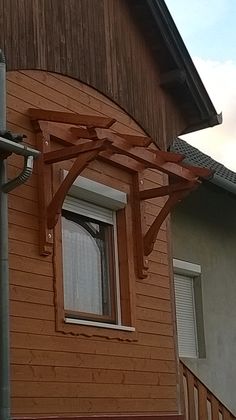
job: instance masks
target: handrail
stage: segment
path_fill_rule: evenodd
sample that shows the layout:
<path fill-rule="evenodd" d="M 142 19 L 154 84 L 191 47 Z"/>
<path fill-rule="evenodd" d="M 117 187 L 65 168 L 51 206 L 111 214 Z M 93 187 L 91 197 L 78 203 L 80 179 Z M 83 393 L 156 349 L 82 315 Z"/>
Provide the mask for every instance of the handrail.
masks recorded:
<path fill-rule="evenodd" d="M 236 418 L 232 412 L 210 391 L 182 361 L 180 361 L 180 369 L 183 388 L 184 398 L 185 412 L 186 420 L 236 420 Z"/>

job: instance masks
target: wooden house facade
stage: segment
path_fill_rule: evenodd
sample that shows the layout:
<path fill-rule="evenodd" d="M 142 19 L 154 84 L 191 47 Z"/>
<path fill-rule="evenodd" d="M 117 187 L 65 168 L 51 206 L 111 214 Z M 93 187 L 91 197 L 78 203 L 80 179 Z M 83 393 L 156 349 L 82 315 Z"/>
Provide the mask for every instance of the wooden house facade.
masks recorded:
<path fill-rule="evenodd" d="M 0 45 L 5 52 L 7 60 L 7 130 L 26 134 L 26 143 L 41 151 L 36 168 L 28 182 L 9 193 L 9 235 L 11 367 L 11 410 L 13 419 L 86 419 L 95 418 L 183 419 L 179 380 L 168 222 L 164 221 L 172 205 L 197 186 L 199 178 L 208 173 L 181 165 L 181 157 L 167 152 L 168 147 L 179 134 L 218 124 L 219 118 L 205 90 L 163 1 L 95 0 L 0 0 L 1 18 Z M 85 245 L 85 258 L 98 261 L 93 267 L 96 277 L 104 254 L 109 262 L 96 282 L 103 281 L 102 308 L 92 310 L 88 305 L 99 305 L 99 284 L 92 284 L 78 291 L 76 285 L 68 286 L 73 276 L 69 274 L 71 264 L 83 264 L 82 258 L 77 261 L 72 229 L 75 224 L 91 235 L 103 256 L 96 257 L 91 245 Z M 22 159 L 13 153 L 8 159 L 8 178 L 14 178 L 22 167 Z M 73 299 L 77 293 L 85 298 L 80 308 Z M 77 224 L 74 214 L 83 215 Z M 88 293 L 98 301 L 87 300 Z M 69 242 L 62 234 L 64 230 L 69 236 Z M 84 276 L 90 276 L 86 267 Z M 166 206 L 165 195 L 170 197 Z M 110 221 L 115 212 L 115 222 Z"/>

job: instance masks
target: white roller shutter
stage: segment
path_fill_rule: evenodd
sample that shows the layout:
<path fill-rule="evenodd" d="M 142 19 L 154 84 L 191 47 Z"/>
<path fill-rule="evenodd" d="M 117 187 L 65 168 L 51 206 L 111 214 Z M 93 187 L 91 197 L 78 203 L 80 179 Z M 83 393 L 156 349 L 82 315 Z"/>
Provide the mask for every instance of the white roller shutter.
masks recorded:
<path fill-rule="evenodd" d="M 190 357 L 194 358 L 198 357 L 197 339 L 196 330 L 195 305 L 194 301 L 194 297 L 193 278 L 191 277 L 175 274 L 174 277 L 175 290 L 176 308 L 177 326 L 178 340 L 179 352 L 179 356 L 184 357 Z"/>
<path fill-rule="evenodd" d="M 63 209 L 66 210 L 88 217 L 92 218 L 96 220 L 104 222 L 109 224 L 114 225 L 115 212 L 109 209 L 84 201 L 78 199 L 70 196 L 67 196 L 63 204 Z"/>

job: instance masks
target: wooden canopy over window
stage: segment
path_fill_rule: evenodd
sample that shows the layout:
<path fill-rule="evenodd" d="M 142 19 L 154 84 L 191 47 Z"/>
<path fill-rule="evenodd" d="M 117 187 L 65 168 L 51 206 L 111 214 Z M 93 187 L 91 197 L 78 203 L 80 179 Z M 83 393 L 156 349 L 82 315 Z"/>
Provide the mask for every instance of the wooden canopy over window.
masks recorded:
<path fill-rule="evenodd" d="M 211 170 L 187 165 L 183 163 L 184 155 L 162 151 L 155 149 L 152 141 L 149 137 L 123 134 L 118 134 L 112 131 L 112 126 L 115 122 L 113 118 L 78 114 L 39 109 L 29 109 L 29 115 L 37 134 L 37 145 L 41 153 L 39 160 L 40 235 L 40 251 L 43 256 L 52 253 L 53 237 L 53 230 L 59 218 L 64 200 L 72 184 L 79 175 L 92 160 L 99 159 L 133 173 L 134 185 L 134 218 L 137 249 L 138 274 L 141 278 L 146 276 L 147 269 L 146 258 L 152 251 L 161 225 L 173 207 L 199 185 L 201 179 L 211 175 Z M 169 196 L 161 210 L 146 233 L 142 233 L 141 201 L 163 196 Z M 139 172 L 149 168 L 168 174 L 170 185 L 140 191 Z M 71 159 L 75 159 L 66 177 L 61 183 L 56 192 L 52 192 L 51 173 L 51 164 Z M 51 141 L 57 144 L 59 148 L 51 150 Z"/>

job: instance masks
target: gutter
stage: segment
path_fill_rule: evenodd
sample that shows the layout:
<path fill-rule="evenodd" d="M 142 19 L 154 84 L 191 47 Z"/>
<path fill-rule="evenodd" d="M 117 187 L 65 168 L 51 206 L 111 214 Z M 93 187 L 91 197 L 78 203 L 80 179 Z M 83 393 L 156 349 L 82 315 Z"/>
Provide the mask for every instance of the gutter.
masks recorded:
<path fill-rule="evenodd" d="M 214 174 L 213 178 L 209 181 L 221 188 L 226 190 L 227 191 L 236 195 L 236 184 L 233 183 L 223 178 L 216 174 Z"/>
<path fill-rule="evenodd" d="M 202 129 L 211 126 L 222 124 L 222 114 L 218 114 L 211 100 L 199 75 L 189 53 L 179 32 L 164 1 L 162 0 L 146 0 L 150 10 L 163 38 L 165 44 L 170 54 L 176 65 L 177 69 L 185 73 L 185 80 L 183 81 L 187 86 L 200 113 L 199 121 L 196 125 L 188 127 L 182 134 Z"/>

